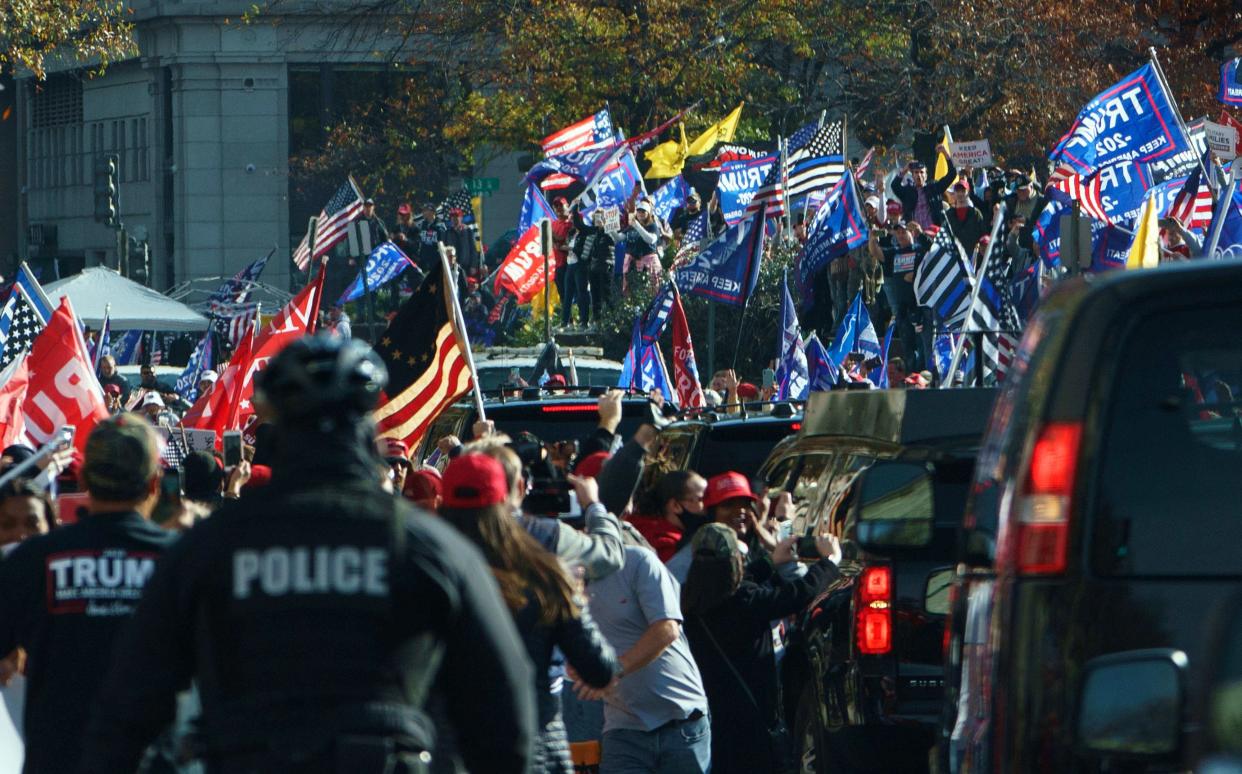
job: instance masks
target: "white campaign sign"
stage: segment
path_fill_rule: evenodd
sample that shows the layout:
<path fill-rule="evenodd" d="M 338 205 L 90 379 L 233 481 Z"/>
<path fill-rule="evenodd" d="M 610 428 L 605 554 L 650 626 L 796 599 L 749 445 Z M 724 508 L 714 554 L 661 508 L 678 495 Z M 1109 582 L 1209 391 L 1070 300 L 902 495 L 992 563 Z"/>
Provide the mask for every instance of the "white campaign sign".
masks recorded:
<path fill-rule="evenodd" d="M 609 233 L 614 233 L 620 231 L 620 209 L 614 206 L 601 207 L 595 211 L 593 221 L 594 225 L 603 229 Z"/>
<path fill-rule="evenodd" d="M 949 148 L 954 164 L 959 167 L 982 167 L 993 166 L 994 162 L 991 154 L 989 141 L 985 139 L 976 141 L 960 142 L 949 142 Z"/>
<path fill-rule="evenodd" d="M 1207 144 L 1211 151 L 1219 158 L 1223 160 L 1231 160 L 1237 157 L 1239 142 L 1238 131 L 1235 127 L 1216 123 L 1209 121 L 1204 121 L 1204 127 Z"/>

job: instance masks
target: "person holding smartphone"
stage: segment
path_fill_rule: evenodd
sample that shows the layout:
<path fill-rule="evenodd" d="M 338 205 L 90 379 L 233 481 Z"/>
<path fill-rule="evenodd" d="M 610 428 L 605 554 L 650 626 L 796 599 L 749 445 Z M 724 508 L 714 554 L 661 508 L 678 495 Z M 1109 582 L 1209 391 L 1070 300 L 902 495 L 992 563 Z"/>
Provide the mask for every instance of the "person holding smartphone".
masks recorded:
<path fill-rule="evenodd" d="M 783 772 L 777 762 L 787 762 L 792 752 L 787 731 L 779 733 L 784 728 L 774 652 L 771 622 L 802 611 L 839 573 L 840 545 L 832 535 L 813 539 L 816 555 L 803 577 L 776 584 L 755 581 L 747 573 L 747 558 L 736 530 L 716 522 L 699 529 L 691 543 L 692 560 L 681 594 L 684 630 L 699 668 L 710 708 L 713 774 Z M 778 564 L 792 562 L 795 537 L 779 542 L 771 560 Z"/>

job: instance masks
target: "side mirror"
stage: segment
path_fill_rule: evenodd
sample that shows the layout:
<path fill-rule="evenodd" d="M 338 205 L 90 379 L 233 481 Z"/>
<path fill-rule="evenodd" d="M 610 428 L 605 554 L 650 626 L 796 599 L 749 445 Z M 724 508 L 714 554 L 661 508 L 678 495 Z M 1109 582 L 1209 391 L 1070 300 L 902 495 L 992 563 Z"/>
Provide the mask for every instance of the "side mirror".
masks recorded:
<path fill-rule="evenodd" d="M 1098 657 L 1087 663 L 1080 693 L 1075 734 L 1079 751 L 1091 757 L 1120 758 L 1172 758 L 1178 753 L 1181 741 L 1186 654 L 1169 648 L 1131 651 Z"/>
<path fill-rule="evenodd" d="M 929 574 L 924 590 L 924 612 L 935 615 L 948 615 L 950 611 L 950 596 L 956 573 L 954 568 L 948 567 L 934 570 Z"/>
<path fill-rule="evenodd" d="M 879 462 L 863 473 L 859 491 L 858 543 L 865 549 L 907 548 L 924 546 L 931 541 L 934 512 L 934 500 L 931 470 L 923 463 Z"/>

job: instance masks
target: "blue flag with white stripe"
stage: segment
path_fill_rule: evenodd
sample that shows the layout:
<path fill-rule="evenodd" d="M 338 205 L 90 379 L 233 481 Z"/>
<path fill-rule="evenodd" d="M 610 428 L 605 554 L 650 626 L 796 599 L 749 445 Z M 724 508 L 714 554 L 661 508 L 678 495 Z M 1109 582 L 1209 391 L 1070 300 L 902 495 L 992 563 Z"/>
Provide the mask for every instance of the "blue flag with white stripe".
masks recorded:
<path fill-rule="evenodd" d="M 28 300 L 45 325 L 56 309 L 33 274 L 26 263 L 22 261 L 15 281 L 25 292 Z"/>
<path fill-rule="evenodd" d="M 117 365 L 137 365 L 141 356 L 143 330 L 130 330 L 124 334 L 114 347 L 114 358 Z"/>
<path fill-rule="evenodd" d="M 826 391 L 831 390 L 838 383 L 839 370 L 825 347 L 814 333 L 805 343 L 805 352 L 808 366 L 809 386 L 809 392 Z"/>
<path fill-rule="evenodd" d="M 781 327 L 779 334 L 777 366 L 775 376 L 777 387 L 777 400 L 805 400 L 809 389 L 809 366 L 793 301 L 788 288 L 787 277 L 783 277 L 783 293 L 781 307 Z"/>
<path fill-rule="evenodd" d="M 834 363 L 843 364 L 850 353 L 861 353 L 868 359 L 881 356 L 881 347 L 860 292 L 856 296 L 849 309 L 842 319 L 835 334 L 833 342 L 828 351 Z"/>
<path fill-rule="evenodd" d="M 205 333 L 193 352 L 184 370 L 175 382 L 174 391 L 189 403 L 194 403 L 198 396 L 198 389 L 202 372 L 210 369 L 213 357 L 212 348 L 212 334 L 210 330 Z"/>
<path fill-rule="evenodd" d="M 105 308 L 105 316 L 92 351 L 92 365 L 94 370 L 98 373 L 98 366 L 101 358 L 111 354 L 111 347 L 110 308 Z"/>
<path fill-rule="evenodd" d="M 639 333 L 643 343 L 650 343 L 659 339 L 666 325 L 674 303 L 674 290 L 671 283 L 667 283 L 653 298 L 644 312 L 639 319 Z"/>
<path fill-rule="evenodd" d="M 690 188 L 682 176 L 678 175 L 665 183 L 652 194 L 653 206 L 655 214 L 665 221 L 670 219 L 675 209 L 684 205 L 689 194 Z"/>
<path fill-rule="evenodd" d="M 519 235 L 524 234 L 533 225 L 543 219 L 556 220 L 556 215 L 537 185 L 528 184 L 522 206 L 517 230 Z"/>
<path fill-rule="evenodd" d="M 808 228 L 807 240 L 803 247 L 800 262 L 800 281 L 803 287 L 810 287 L 812 277 L 836 258 L 866 243 L 869 233 L 865 217 L 857 197 L 852 173 L 847 170 L 835 189 L 830 193 L 828 201 L 817 211 Z"/>
<path fill-rule="evenodd" d="M 414 263 L 393 242 L 387 241 L 375 247 L 368 258 L 364 268 L 346 289 L 337 304 L 342 304 L 352 301 L 364 295 L 363 271 L 366 276 L 366 284 L 372 292 L 398 276 Z"/>
<path fill-rule="evenodd" d="M 872 382 L 880 389 L 886 389 L 890 387 L 888 373 L 889 352 L 896 324 L 894 320 L 890 322 L 882 347 L 881 362 L 872 372 L 871 377 Z"/>

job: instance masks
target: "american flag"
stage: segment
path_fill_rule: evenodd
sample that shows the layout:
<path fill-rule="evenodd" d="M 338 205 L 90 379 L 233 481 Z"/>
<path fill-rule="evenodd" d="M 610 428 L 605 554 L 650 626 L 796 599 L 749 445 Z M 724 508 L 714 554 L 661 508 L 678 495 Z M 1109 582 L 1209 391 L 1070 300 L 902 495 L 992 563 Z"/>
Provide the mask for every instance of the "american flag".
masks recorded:
<path fill-rule="evenodd" d="M 1009 367 L 1021 327 L 1021 323 L 1012 299 L 1009 278 L 1009 261 L 1005 256 L 994 252 L 982 277 L 977 301 L 971 311 L 971 329 L 988 332 L 982 337 L 981 353 L 984 360 L 985 374 L 991 372 L 998 383 Z"/>
<path fill-rule="evenodd" d="M 761 186 L 754 194 L 746 209 L 746 213 L 750 215 L 758 212 L 766 206 L 767 210 L 767 217 L 777 217 L 783 215 L 785 210 L 786 190 L 782 173 L 782 156 L 778 153 L 776 157 L 776 162 L 772 165 Z"/>
<path fill-rule="evenodd" d="M 299 269 L 307 270 L 312 260 L 316 260 L 327 253 L 337 244 L 347 237 L 347 225 L 361 214 L 364 200 L 351 176 L 332 196 L 319 215 L 316 236 L 315 255 L 311 257 L 308 243 L 309 233 L 304 237 L 293 254 L 293 260 Z"/>
<path fill-rule="evenodd" d="M 262 273 L 268 261 L 274 252 L 274 250 L 266 256 L 252 262 L 220 286 L 214 294 L 209 298 L 209 302 L 232 303 L 240 303 L 245 301 L 252 287 Z"/>
<path fill-rule="evenodd" d="M 593 115 L 560 130 L 544 138 L 541 144 L 545 155 L 549 156 L 567 153 L 594 145 L 610 142 L 613 136 L 613 125 L 608 108 L 604 108 Z"/>
<path fill-rule="evenodd" d="M 1082 211 L 1090 217 L 1111 224 L 1112 222 L 1104 207 L 1101 196 L 1101 179 L 1098 173 L 1091 175 L 1085 179 L 1077 173 L 1070 173 L 1059 177 L 1051 185 L 1054 189 L 1062 191 L 1073 199 L 1079 201 Z"/>
<path fill-rule="evenodd" d="M 844 129 L 842 120 L 823 125 L 804 146 L 791 154 L 788 159 L 788 178 L 785 192 L 789 198 L 804 195 L 813 191 L 834 186 L 844 174 Z"/>
<path fill-rule="evenodd" d="M 874 155 L 874 148 L 869 148 L 855 171 L 855 177 L 861 179 L 868 170 Z"/>
<path fill-rule="evenodd" d="M 374 347 L 386 364 L 389 375 L 389 400 L 378 407 L 374 414 L 379 436 L 396 438 L 405 441 L 409 448 L 414 448 L 423 438 L 431 424 L 442 411 L 470 389 L 472 382 L 463 347 L 468 345 L 454 323 L 452 285 L 445 280 L 442 261 L 434 264 L 424 281 L 402 305 Z"/>
<path fill-rule="evenodd" d="M 22 284 L 14 284 L 11 294 L 0 315 L 0 371 L 32 346 L 34 340 L 45 327 L 45 322 L 27 296 Z"/>
<path fill-rule="evenodd" d="M 256 303 L 228 303 L 212 302 L 209 307 L 209 313 L 215 322 L 216 329 L 228 343 L 231 351 L 235 351 L 243 336 L 253 323 L 258 327 L 260 305 Z"/>
<path fill-rule="evenodd" d="M 1174 218 L 1185 228 L 1205 228 L 1211 223 L 1213 203 L 1211 190 L 1203 177 L 1201 167 L 1196 166 L 1189 176 L 1170 208 L 1169 217 Z"/>

